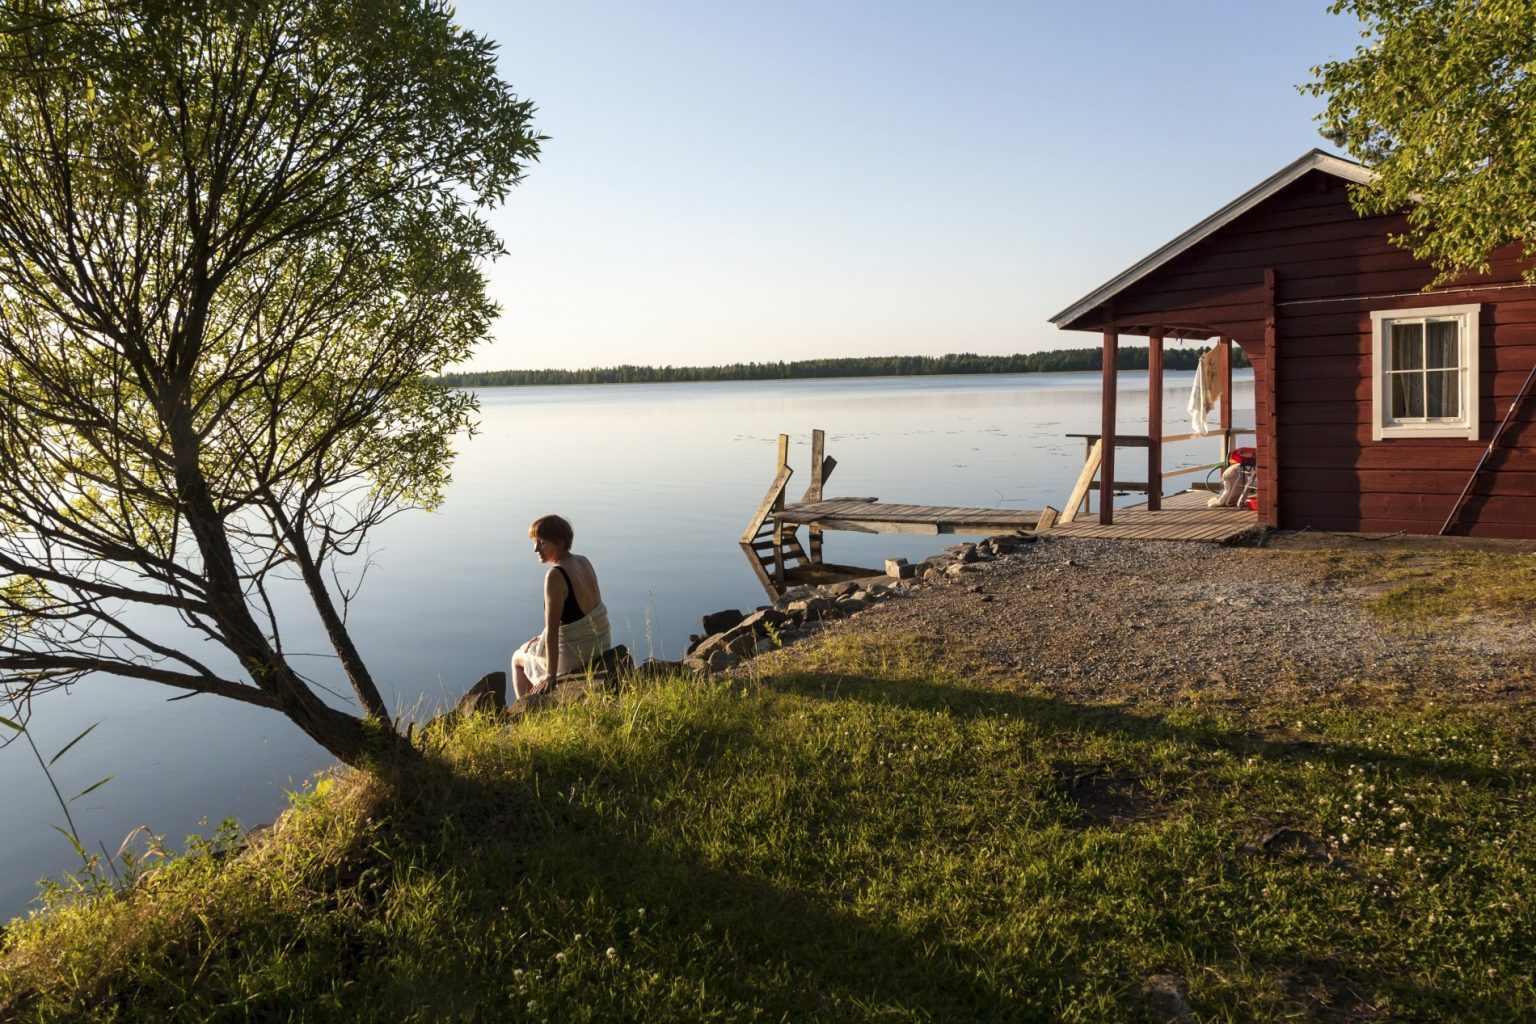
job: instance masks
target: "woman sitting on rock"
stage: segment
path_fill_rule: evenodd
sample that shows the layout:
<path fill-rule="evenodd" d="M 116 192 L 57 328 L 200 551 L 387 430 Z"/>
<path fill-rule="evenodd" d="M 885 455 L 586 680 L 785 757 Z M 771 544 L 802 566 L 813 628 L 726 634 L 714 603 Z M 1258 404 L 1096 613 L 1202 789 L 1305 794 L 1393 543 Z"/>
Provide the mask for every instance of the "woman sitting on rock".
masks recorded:
<path fill-rule="evenodd" d="M 588 558 L 572 553 L 573 529 L 563 517 L 548 514 L 535 520 L 528 529 L 539 561 L 551 566 L 545 578 L 545 631 L 518 648 L 512 659 L 514 693 L 516 700 L 545 690 L 554 676 L 584 669 L 612 646 L 608 618 L 594 570 Z"/>

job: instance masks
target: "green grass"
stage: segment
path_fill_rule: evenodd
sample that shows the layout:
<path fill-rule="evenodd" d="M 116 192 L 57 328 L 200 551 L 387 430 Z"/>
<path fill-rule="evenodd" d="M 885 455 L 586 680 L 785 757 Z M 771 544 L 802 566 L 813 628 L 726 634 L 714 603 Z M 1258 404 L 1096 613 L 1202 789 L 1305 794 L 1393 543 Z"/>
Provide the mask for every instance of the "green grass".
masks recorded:
<path fill-rule="evenodd" d="M 940 647 L 918 641 L 859 644 L 832 640 L 791 670 L 767 669 L 748 683 L 661 681 L 515 723 L 473 720 L 447 739 L 434 770 L 398 800 L 347 777 L 301 796 L 271 837 L 233 855 L 208 846 L 175 860 L 125 896 L 66 901 L 8 931 L 0 967 L 0 1020 L 908 1021 L 1162 1020 L 1147 980 L 1157 974 L 1183 978 L 1193 1020 L 1516 1020 L 1536 1016 L 1536 808 L 1529 709 L 1454 707 L 1353 693 L 1306 707 L 1276 701 L 1251 710 L 1080 706 L 1032 694 L 1027 685 L 981 688 L 951 674 Z"/>
<path fill-rule="evenodd" d="M 1413 624 L 1435 619 L 1457 620 L 1478 616 L 1518 615 L 1527 617 L 1536 612 L 1536 553 L 1493 550 L 1448 550 L 1434 551 L 1390 549 L 1380 552 L 1331 550 L 1313 555 L 1327 576 L 1336 582 L 1363 585 L 1371 591 L 1363 600 L 1364 607 L 1385 620 Z"/>

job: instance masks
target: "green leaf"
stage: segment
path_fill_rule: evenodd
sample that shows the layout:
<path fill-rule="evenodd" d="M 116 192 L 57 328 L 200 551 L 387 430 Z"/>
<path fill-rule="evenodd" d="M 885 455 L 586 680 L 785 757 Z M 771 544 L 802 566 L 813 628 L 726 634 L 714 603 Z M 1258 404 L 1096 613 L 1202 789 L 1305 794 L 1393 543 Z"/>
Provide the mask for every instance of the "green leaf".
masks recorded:
<path fill-rule="evenodd" d="M 115 776 L 109 775 L 93 784 L 71 798 L 69 802 L 73 802 L 94 791 L 113 779 Z"/>
<path fill-rule="evenodd" d="M 57 753 L 53 757 L 48 763 L 49 768 L 75 745 L 96 728 L 101 722 L 97 722 L 92 724 L 68 743 Z"/>
<path fill-rule="evenodd" d="M 10 719 L 0 716 L 0 725 L 3 725 L 19 733 L 25 732 L 25 727 L 18 723 Z"/>
<path fill-rule="evenodd" d="M 69 831 L 56 825 L 52 825 L 53 828 L 66 838 L 77 853 L 82 859 L 86 859 L 87 855 L 83 846 L 77 837 Z"/>

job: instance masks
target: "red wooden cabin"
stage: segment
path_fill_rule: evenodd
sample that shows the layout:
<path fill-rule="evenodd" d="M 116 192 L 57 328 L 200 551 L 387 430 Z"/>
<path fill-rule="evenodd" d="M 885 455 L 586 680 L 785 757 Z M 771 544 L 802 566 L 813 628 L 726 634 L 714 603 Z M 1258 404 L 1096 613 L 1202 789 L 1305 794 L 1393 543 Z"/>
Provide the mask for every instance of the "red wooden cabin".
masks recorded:
<path fill-rule="evenodd" d="M 1121 335 L 1146 336 L 1153 354 L 1149 395 L 1160 396 L 1162 343 L 1167 339 L 1219 339 L 1240 345 L 1254 365 L 1261 519 L 1272 526 L 1341 531 L 1437 533 L 1456 509 L 1446 533 L 1536 539 L 1536 397 L 1526 395 L 1492 451 L 1488 444 L 1536 365 L 1536 293 L 1520 276 L 1527 265 L 1515 244 L 1493 254 L 1489 274 L 1424 291 L 1435 275 L 1430 266 L 1390 240 L 1408 228 L 1403 216 L 1361 216 L 1349 205 L 1348 187 L 1371 177 L 1363 165 L 1313 150 L 1054 317 L 1062 329 L 1102 332 L 1105 350 L 1104 436 L 1114 435 L 1114 353 Z M 1160 492 L 1160 440 L 1154 436 L 1149 486 L 1154 504 Z M 1106 443 L 1100 480 L 1114 482 L 1113 443 Z M 1456 501 L 1481 461 L 1485 462 L 1459 509 Z M 1106 501 L 1099 512 L 1106 523 L 1114 513 Z"/>

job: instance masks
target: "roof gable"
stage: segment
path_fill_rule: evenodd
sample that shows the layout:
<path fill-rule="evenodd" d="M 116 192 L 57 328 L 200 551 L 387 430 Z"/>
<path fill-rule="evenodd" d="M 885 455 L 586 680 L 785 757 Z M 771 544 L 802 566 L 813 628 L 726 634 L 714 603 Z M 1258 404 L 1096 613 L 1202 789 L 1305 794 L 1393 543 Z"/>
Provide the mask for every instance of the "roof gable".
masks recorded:
<path fill-rule="evenodd" d="M 1265 180 L 1053 317 L 1048 321 L 1065 329 L 1078 319 L 1158 269 L 1313 170 L 1329 174 L 1354 184 L 1367 184 L 1374 178 L 1374 172 L 1359 163 L 1314 149 Z"/>

